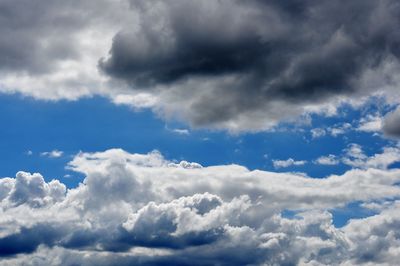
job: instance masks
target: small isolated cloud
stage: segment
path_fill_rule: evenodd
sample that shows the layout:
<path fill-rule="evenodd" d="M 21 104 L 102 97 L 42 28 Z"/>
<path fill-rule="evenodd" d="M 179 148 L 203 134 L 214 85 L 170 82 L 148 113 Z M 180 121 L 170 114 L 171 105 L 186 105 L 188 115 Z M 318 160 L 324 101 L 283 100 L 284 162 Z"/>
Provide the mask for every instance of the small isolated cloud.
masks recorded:
<path fill-rule="evenodd" d="M 187 129 L 171 129 L 171 131 L 177 134 L 182 135 L 189 135 L 190 133 L 191 132 Z"/>
<path fill-rule="evenodd" d="M 25 155 L 29 156 L 33 155 L 33 152 L 31 150 L 27 150 L 25 153 Z"/>
<path fill-rule="evenodd" d="M 56 149 L 54 150 L 40 153 L 41 156 L 51 158 L 57 158 L 61 157 L 64 153 L 63 151 L 60 151 Z"/>
<path fill-rule="evenodd" d="M 392 164 L 400 161 L 400 148 L 396 147 L 384 147 L 382 153 L 373 155 L 371 156 L 367 156 L 360 145 L 352 143 L 344 150 L 345 154 L 342 159 L 341 162 L 352 167 L 359 168 L 365 168 L 363 169 L 371 168 L 386 169 Z"/>
<path fill-rule="evenodd" d="M 364 118 L 360 119 L 359 124 L 357 129 L 358 131 L 369 132 L 378 132 L 382 130 L 382 118 L 381 116 L 377 114 L 375 115 L 369 114 Z"/>
<path fill-rule="evenodd" d="M 341 123 L 343 124 L 339 124 L 332 126 L 334 127 L 330 127 L 327 129 L 330 135 L 334 137 L 336 137 L 340 135 L 342 135 L 348 132 L 352 127 L 353 126 L 349 123 Z"/>
<path fill-rule="evenodd" d="M 301 166 L 307 163 L 307 161 L 303 160 L 301 160 L 297 161 L 292 158 L 290 158 L 286 160 L 272 160 L 274 168 L 286 168 L 292 166 Z"/>
<path fill-rule="evenodd" d="M 190 135 L 190 130 L 185 128 L 171 128 L 167 125 L 165 125 L 165 129 L 170 132 L 178 135 L 186 135 L 186 136 Z"/>
<path fill-rule="evenodd" d="M 169 163 L 168 166 L 171 167 L 177 167 L 187 169 L 197 169 L 202 168 L 202 166 L 201 164 L 194 162 L 182 161 L 179 163 Z"/>
<path fill-rule="evenodd" d="M 311 130 L 311 134 L 313 139 L 321 137 L 326 135 L 326 130 L 321 128 L 315 128 Z"/>
<path fill-rule="evenodd" d="M 312 139 L 314 139 L 322 137 L 326 135 L 329 135 L 333 137 L 338 137 L 339 135 L 343 135 L 347 133 L 348 131 L 352 129 L 352 125 L 349 123 L 338 123 L 340 124 L 335 124 L 335 125 L 324 128 L 317 128 L 311 129 L 310 134 L 311 132 Z"/>
<path fill-rule="evenodd" d="M 322 156 L 318 158 L 314 161 L 315 164 L 326 165 L 335 165 L 339 164 L 339 160 L 338 159 L 335 155 L 330 154 L 327 156 Z"/>

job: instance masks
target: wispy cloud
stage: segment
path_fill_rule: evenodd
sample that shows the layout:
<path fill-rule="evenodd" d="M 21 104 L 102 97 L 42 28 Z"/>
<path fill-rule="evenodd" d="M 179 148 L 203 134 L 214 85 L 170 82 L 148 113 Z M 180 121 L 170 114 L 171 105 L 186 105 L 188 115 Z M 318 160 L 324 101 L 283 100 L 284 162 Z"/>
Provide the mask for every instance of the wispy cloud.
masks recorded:
<path fill-rule="evenodd" d="M 177 134 L 182 135 L 190 135 L 190 131 L 187 129 L 181 129 L 177 128 L 175 129 L 171 129 L 171 131 Z"/>
<path fill-rule="evenodd" d="M 324 165 L 335 165 L 339 164 L 340 161 L 339 160 L 335 155 L 329 154 L 329 155 L 320 157 L 315 160 L 314 161 L 315 164 Z"/>
<path fill-rule="evenodd" d="M 63 156 L 64 152 L 62 151 L 60 151 L 56 149 L 54 150 L 45 152 L 41 152 L 40 155 L 44 157 L 54 158 L 58 158 L 62 156 Z"/>
<path fill-rule="evenodd" d="M 273 166 L 276 168 L 286 168 L 292 166 L 301 166 L 306 164 L 308 162 L 304 160 L 297 160 L 299 161 L 292 159 L 294 158 L 290 158 L 286 160 L 272 160 Z"/>

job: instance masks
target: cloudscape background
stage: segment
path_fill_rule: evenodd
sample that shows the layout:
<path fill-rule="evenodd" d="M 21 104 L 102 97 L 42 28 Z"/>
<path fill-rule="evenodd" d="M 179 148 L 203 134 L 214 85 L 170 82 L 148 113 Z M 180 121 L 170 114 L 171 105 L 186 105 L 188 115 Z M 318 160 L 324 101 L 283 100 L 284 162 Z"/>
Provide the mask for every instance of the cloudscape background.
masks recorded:
<path fill-rule="evenodd" d="M 400 2 L 393 0 L 314 1 L 236 0 L 84 0 L 1 0 L 0 5 L 0 260 L 0 265 L 397 265 L 400 257 Z"/>

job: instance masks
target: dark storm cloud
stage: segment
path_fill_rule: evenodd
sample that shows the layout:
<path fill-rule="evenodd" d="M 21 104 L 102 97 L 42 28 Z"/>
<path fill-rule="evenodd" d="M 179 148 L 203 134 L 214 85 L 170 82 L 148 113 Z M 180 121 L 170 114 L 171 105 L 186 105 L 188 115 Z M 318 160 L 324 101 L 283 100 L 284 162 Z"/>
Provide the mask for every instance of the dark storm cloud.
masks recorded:
<path fill-rule="evenodd" d="M 400 107 L 399 107 L 394 111 L 385 116 L 383 124 L 383 130 L 386 135 L 392 137 L 400 137 Z"/>
<path fill-rule="evenodd" d="M 99 66 L 106 73 L 115 78 L 125 80 L 134 88 L 149 90 L 153 87 L 159 85 L 170 87 L 181 86 L 185 82 L 205 78 L 209 81 L 217 80 L 228 76 L 232 78 L 232 82 L 222 84 L 217 82 L 211 85 L 208 92 L 198 97 L 193 96 L 189 118 L 196 126 L 234 119 L 244 113 L 267 110 L 271 102 L 280 101 L 296 104 L 323 102 L 333 96 L 350 94 L 364 91 L 358 86 L 362 74 L 367 70 L 374 70 L 390 59 L 397 61 L 400 54 L 400 34 L 398 30 L 400 15 L 400 4 L 396 1 L 388 0 L 376 1 L 372 0 L 362 1 L 276 1 L 272 0 L 258 1 L 151 1 L 131 0 L 132 8 L 137 11 L 140 17 L 139 29 L 132 30 L 128 27 L 115 36 L 109 57 L 101 60 Z M 185 94 L 184 90 L 190 90 L 194 88 L 184 86 L 174 94 Z"/>

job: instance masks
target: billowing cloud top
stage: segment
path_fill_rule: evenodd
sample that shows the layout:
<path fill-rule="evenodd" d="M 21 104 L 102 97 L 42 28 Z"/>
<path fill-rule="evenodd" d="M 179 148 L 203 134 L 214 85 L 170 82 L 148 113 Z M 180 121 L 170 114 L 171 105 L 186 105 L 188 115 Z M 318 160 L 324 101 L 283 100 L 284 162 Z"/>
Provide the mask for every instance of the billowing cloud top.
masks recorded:
<path fill-rule="evenodd" d="M 399 204 L 395 199 L 400 196 L 400 170 L 372 167 L 362 170 L 351 170 L 340 176 L 330 176 L 324 179 L 315 179 L 301 175 L 260 171 L 251 171 L 239 165 L 225 165 L 204 167 L 186 162 L 178 164 L 165 160 L 160 153 L 140 154 L 131 154 L 121 150 L 115 149 L 97 153 L 80 153 L 70 162 L 68 167 L 85 175 L 84 182 L 77 187 L 67 190 L 58 180 L 46 183 L 41 175 L 19 172 L 15 178 L 0 178 L 0 265 L 221 265 L 353 265 L 366 263 L 390 265 L 398 261 L 400 254 L 398 238 Z M 351 220 L 342 229 L 333 226 L 331 210 L 355 202 L 376 212 L 376 216 Z M 284 211 L 293 211 L 298 214 L 291 218 L 284 215 Z"/>
<path fill-rule="evenodd" d="M 232 0 L 212 1 L 178 0 L 72 1 L 6 1 L 0 3 L 0 31 L 3 37 L 0 42 L 0 90 L 7 92 L 18 92 L 38 98 L 53 99 L 74 99 L 87 95 L 101 95 L 109 97 L 115 102 L 140 107 L 149 107 L 167 118 L 173 117 L 185 120 L 195 127 L 210 127 L 241 131 L 266 129 L 283 120 L 291 119 L 306 112 L 331 112 L 338 103 L 360 101 L 373 94 L 388 96 L 388 101 L 397 105 L 400 101 L 398 89 L 399 82 L 400 4 L 394 0 L 318 1 Z"/>

